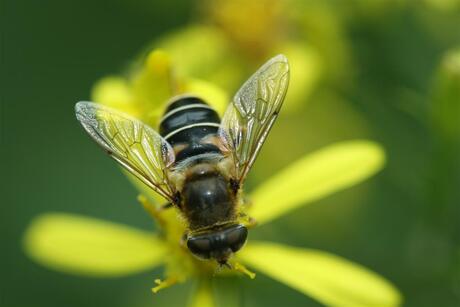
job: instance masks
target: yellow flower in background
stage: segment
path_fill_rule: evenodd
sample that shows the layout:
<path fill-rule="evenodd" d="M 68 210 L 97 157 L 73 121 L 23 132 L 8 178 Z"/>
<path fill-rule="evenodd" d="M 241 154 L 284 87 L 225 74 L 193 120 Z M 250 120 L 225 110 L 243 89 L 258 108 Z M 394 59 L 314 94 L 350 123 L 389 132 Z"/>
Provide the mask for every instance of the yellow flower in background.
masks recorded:
<path fill-rule="evenodd" d="M 349 44 L 344 33 L 343 19 L 345 19 L 335 5 L 324 1 L 319 2 L 292 0 L 283 1 L 269 0 L 197 0 L 197 5 L 200 16 L 199 21 L 167 34 L 154 42 L 152 46 L 160 46 L 168 52 L 173 60 L 186 75 L 191 75 L 214 82 L 221 87 L 231 92 L 235 91 L 247 74 L 251 72 L 272 54 L 285 54 L 290 60 L 292 66 L 290 87 L 283 109 L 285 113 L 297 110 L 304 106 L 316 89 L 325 83 L 331 83 L 337 89 L 349 84 L 353 75 L 353 68 Z"/>
<path fill-rule="evenodd" d="M 254 279 L 255 274 L 248 270 L 244 265 L 291 287 L 327 305 L 334 306 L 398 306 L 401 301 L 401 296 L 396 288 L 383 278 L 363 267 L 336 256 L 320 251 L 249 239 L 246 245 L 236 256 L 235 271 L 224 269 L 217 270 L 216 263 L 195 259 L 183 244 L 181 238 L 185 227 L 174 211 L 159 208 L 159 196 L 136 180 L 131 178 L 142 194 L 138 199 L 155 221 L 160 231 L 153 233 L 114 223 L 68 213 L 47 213 L 35 218 L 25 233 L 24 246 L 28 255 L 40 264 L 58 271 L 85 276 L 102 277 L 122 276 L 164 266 L 165 280 L 157 279 L 154 292 L 179 282 L 194 280 L 197 284 L 188 306 L 216 306 L 210 287 L 210 281 L 214 275 L 234 275 L 236 270 Z M 373 175 L 383 167 L 385 156 L 381 147 L 372 141 L 355 140 L 332 145 L 299 159 L 249 193 L 251 204 L 249 213 L 261 226 L 298 208 L 358 183 Z M 94 100 L 129 113 L 152 125 L 156 122 L 163 103 L 169 96 L 183 92 L 192 92 L 213 104 L 226 102 L 227 95 L 217 87 L 199 79 L 184 78 L 185 74 L 173 70 L 169 56 L 162 51 L 154 51 L 147 56 L 144 64 L 132 73 L 128 78 L 112 77 L 103 79 L 95 87 L 93 93 Z"/>
<path fill-rule="evenodd" d="M 241 50 L 248 56 L 256 58 L 262 57 L 266 57 L 268 53 L 282 43 L 289 31 L 290 16 L 286 13 L 288 8 L 287 5 L 290 1 L 263 0 L 255 1 L 248 1 L 236 0 L 232 1 L 224 0 L 211 1 L 201 1 L 205 12 L 212 23 L 224 31 L 227 37 Z"/>
<path fill-rule="evenodd" d="M 197 96 L 206 101 L 211 101 L 216 109 L 222 113 L 228 102 L 229 98 L 226 93 L 221 88 L 203 80 L 195 78 L 185 78 L 183 73 L 175 71 L 171 63 L 170 55 L 160 50 L 154 50 L 147 55 L 145 59 L 145 63 L 139 67 L 135 67 L 131 73 L 126 77 L 112 76 L 101 79 L 94 87 L 92 93 L 92 100 L 96 101 L 110 107 L 118 109 L 139 119 L 148 124 L 155 127 L 160 114 L 163 110 L 162 105 L 171 97 L 183 93 L 189 93 Z"/>
<path fill-rule="evenodd" d="M 168 34 L 154 42 L 152 46 L 160 46 L 171 55 L 172 59 L 185 75 L 191 75 L 208 80 L 213 80 L 216 84 L 230 92 L 234 92 L 248 74 L 253 71 L 267 58 L 273 54 L 284 54 L 289 58 L 292 65 L 290 87 L 283 108 L 285 112 L 291 112 L 305 105 L 309 97 L 319 82 L 322 76 L 324 63 L 328 63 L 331 59 L 324 59 L 320 56 L 319 49 L 303 37 L 305 27 L 298 22 L 295 10 L 297 6 L 287 5 L 283 2 L 271 0 L 253 1 L 236 1 L 220 0 L 218 1 L 198 1 L 198 6 L 203 16 L 199 19 L 205 22 L 196 23 Z M 335 60 L 341 51 L 335 48 Z"/>

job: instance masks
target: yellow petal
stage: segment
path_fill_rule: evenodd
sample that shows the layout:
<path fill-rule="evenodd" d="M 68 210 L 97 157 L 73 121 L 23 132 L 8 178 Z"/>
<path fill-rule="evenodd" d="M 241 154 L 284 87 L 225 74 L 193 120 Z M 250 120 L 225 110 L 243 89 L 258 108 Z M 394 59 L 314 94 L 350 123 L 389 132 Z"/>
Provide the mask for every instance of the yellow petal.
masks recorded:
<path fill-rule="evenodd" d="M 136 105 L 140 111 L 140 119 L 151 126 L 156 127 L 158 117 L 164 110 L 164 103 L 173 96 L 180 93 L 180 81 L 174 71 L 173 63 L 167 53 L 161 50 L 155 49 L 146 56 L 145 61 L 138 71 L 133 72 L 130 80 L 131 89 Z"/>
<path fill-rule="evenodd" d="M 136 108 L 132 101 L 132 94 L 128 84 L 126 80 L 122 78 L 113 76 L 111 77 L 106 77 L 100 80 L 94 85 L 91 95 L 91 99 L 94 101 L 119 110 L 125 112 L 134 116 L 138 116 L 139 112 Z"/>
<path fill-rule="evenodd" d="M 279 281 L 311 297 L 328 306 L 344 306 L 348 307 L 359 306 L 367 307 L 372 306 L 386 307 L 401 305 L 401 295 L 394 286 L 382 277 L 359 265 L 334 255 L 319 251 L 308 249 L 294 248 L 271 243 L 257 242 L 250 242 L 239 254 L 239 258 L 254 268 Z"/>
<path fill-rule="evenodd" d="M 161 50 L 157 49 L 155 49 L 148 54 L 145 65 L 148 70 L 152 72 L 151 73 L 155 75 L 164 76 L 169 74 L 172 68 L 172 64 L 169 55 L 165 52 Z"/>
<path fill-rule="evenodd" d="M 178 75 L 192 77 L 210 81 L 226 89 L 235 89 L 241 80 L 243 70 L 241 68 L 248 63 L 242 63 L 240 58 L 232 51 L 232 45 L 221 31 L 215 27 L 199 25 L 190 25 L 180 30 L 168 34 L 156 42 L 155 46 L 161 46 L 170 56 Z"/>
<path fill-rule="evenodd" d="M 33 259 L 44 266 L 60 271 L 74 274 L 101 277 L 119 276 L 149 269 L 160 264 L 165 255 L 165 247 L 162 241 L 155 237 L 152 233 L 146 232 L 129 227 L 92 218 L 63 213 L 48 213 L 36 217 L 26 231 L 24 239 L 24 247 L 27 254 Z"/>
<path fill-rule="evenodd" d="M 193 293 L 188 305 L 188 307 L 213 307 L 215 306 L 213 297 L 213 293 L 209 280 L 201 279 L 198 283 L 196 291 Z"/>
<path fill-rule="evenodd" d="M 230 100 L 229 97 L 225 91 L 219 87 L 213 84 L 200 79 L 191 79 L 187 82 L 185 91 L 191 94 L 196 95 L 201 98 L 215 108 L 219 114 L 223 114 L 228 105 Z"/>
<path fill-rule="evenodd" d="M 383 149 L 375 142 L 356 140 L 335 144 L 308 155 L 294 163 L 264 183 L 251 194 L 252 205 L 250 215 L 256 219 L 259 224 L 269 221 L 296 208 L 358 183 L 369 177 L 382 168 L 385 158 Z"/>
<path fill-rule="evenodd" d="M 291 42 L 282 46 L 279 53 L 285 54 L 290 63 L 290 82 L 289 87 L 283 107 L 283 112 L 293 112 L 305 105 L 309 102 L 309 97 L 314 90 L 321 76 L 321 59 L 313 48 L 298 42 Z"/>
<path fill-rule="evenodd" d="M 172 61 L 181 73 L 188 76 L 202 77 L 209 73 L 209 71 L 222 64 L 229 53 L 229 44 L 222 33 L 214 27 L 197 25 L 191 25 L 174 33 L 170 33 L 156 43 L 171 56 Z M 202 48 L 205 44 L 206 48 Z"/>

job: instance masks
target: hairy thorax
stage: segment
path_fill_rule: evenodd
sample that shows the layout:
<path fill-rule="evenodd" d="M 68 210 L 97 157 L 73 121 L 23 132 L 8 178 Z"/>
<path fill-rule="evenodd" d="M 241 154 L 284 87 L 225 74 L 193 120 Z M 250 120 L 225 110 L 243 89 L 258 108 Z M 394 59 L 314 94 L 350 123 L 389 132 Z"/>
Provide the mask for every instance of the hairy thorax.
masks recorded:
<path fill-rule="evenodd" d="M 236 196 L 233 192 L 228 177 L 223 175 L 216 165 L 209 163 L 200 163 L 190 168 L 185 175 L 184 185 L 182 192 L 182 205 L 183 211 L 189 222 L 189 226 L 192 231 L 206 230 L 222 226 L 234 221 L 236 215 L 235 208 Z"/>

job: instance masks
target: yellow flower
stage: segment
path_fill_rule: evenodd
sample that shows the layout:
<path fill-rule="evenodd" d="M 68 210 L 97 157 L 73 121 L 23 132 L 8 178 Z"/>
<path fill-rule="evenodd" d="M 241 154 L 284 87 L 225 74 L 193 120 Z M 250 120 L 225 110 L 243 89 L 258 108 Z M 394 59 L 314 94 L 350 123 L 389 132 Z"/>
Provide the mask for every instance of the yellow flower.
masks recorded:
<path fill-rule="evenodd" d="M 159 196 L 131 177 L 141 192 L 139 200 L 155 221 L 159 229 L 157 234 L 114 223 L 68 213 L 47 213 L 36 217 L 26 231 L 24 238 L 24 248 L 28 255 L 38 263 L 58 271 L 85 276 L 112 277 L 128 275 L 161 266 L 165 266 L 165 280 L 155 280 L 154 292 L 177 283 L 192 279 L 199 282 L 188 306 L 215 306 L 215 300 L 210 289 L 210 281 L 214 275 L 235 275 L 238 271 L 254 279 L 255 275 L 245 265 L 314 298 L 325 305 L 336 306 L 398 306 L 401 301 L 401 296 L 396 288 L 383 278 L 363 267 L 326 252 L 249 239 L 245 247 L 237 253 L 231 262 L 234 270 L 218 268 L 215 262 L 196 260 L 183 245 L 181 237 L 185 230 L 174 209 L 163 209 L 158 206 Z M 355 140 L 335 144 L 303 157 L 266 181 L 250 193 L 251 206 L 248 213 L 261 226 L 300 207 L 360 182 L 379 171 L 384 164 L 385 156 L 380 146 L 372 141 Z M 218 89 L 201 80 L 181 78 L 174 75 L 168 57 L 160 51 L 154 51 L 148 55 L 145 65 L 133 73 L 129 79 L 114 77 L 104 79 L 94 88 L 94 99 L 132 114 L 154 124 L 157 106 L 173 91 L 188 91 L 195 86 L 196 94 L 215 102 L 226 96 Z M 163 88 L 151 89 L 152 81 L 163 84 Z"/>
<path fill-rule="evenodd" d="M 173 32 L 158 40 L 155 44 L 161 46 L 171 57 L 184 74 L 197 76 L 201 78 L 211 80 L 220 86 L 231 91 L 236 90 L 247 74 L 253 71 L 270 55 L 281 53 L 286 55 L 292 65 L 290 87 L 283 107 L 285 111 L 292 111 L 304 105 L 317 85 L 322 73 L 322 61 L 317 50 L 301 40 L 281 40 L 275 44 L 270 44 L 271 48 L 258 52 L 256 47 L 252 49 L 257 55 L 250 56 L 246 53 L 239 50 L 233 37 L 221 29 L 208 25 L 192 25 L 179 31 Z M 256 36 L 258 40 L 271 41 L 273 36 L 269 38 Z M 250 28 L 237 28 L 239 33 L 247 32 Z M 254 33 L 249 31 L 245 37 L 250 39 Z M 202 46 L 207 46 L 204 51 Z M 256 16 L 254 12 L 248 12 Z M 252 19 L 249 23 L 254 24 Z"/>
<path fill-rule="evenodd" d="M 292 67 L 289 89 L 283 109 L 285 113 L 297 111 L 306 105 L 310 97 L 325 87 L 329 90 L 341 89 L 350 85 L 354 75 L 354 68 L 349 43 L 345 34 L 345 22 L 348 17 L 338 10 L 336 5 L 327 1 L 271 0 L 198 0 L 196 11 L 201 13 L 197 22 L 169 33 L 154 42 L 154 46 L 160 46 L 169 53 L 183 73 L 211 80 L 223 88 L 232 92 L 244 81 L 245 76 L 263 63 L 270 55 L 282 53 L 288 57 Z"/>
<path fill-rule="evenodd" d="M 214 275 L 215 269 L 213 264 L 195 259 L 179 242 L 183 230 L 172 209 L 159 213 L 158 222 L 162 232 L 156 234 L 113 223 L 67 213 L 48 213 L 35 218 L 25 234 L 24 245 L 28 255 L 40 264 L 59 271 L 81 275 L 108 277 L 128 275 L 162 265 L 166 266 L 166 280 L 153 290 L 195 277 L 200 283 L 193 306 L 212 306 L 213 301 L 207 280 Z M 312 249 L 296 248 L 274 243 L 249 240 L 248 244 L 235 256 L 240 262 L 330 306 L 398 306 L 401 300 L 400 294 L 388 281 L 365 268 L 334 255 Z M 250 214 L 262 225 L 295 209 L 362 181 L 380 169 L 384 161 L 383 151 L 377 144 L 367 141 L 349 141 L 330 146 L 297 161 L 250 193 L 253 204 Z M 150 206 L 145 197 L 140 197 L 145 205 Z"/>
<path fill-rule="evenodd" d="M 195 78 L 184 78 L 183 73 L 175 71 L 171 63 L 170 55 L 160 50 L 155 50 L 148 53 L 142 66 L 133 69 L 133 72 L 126 78 L 115 76 L 107 77 L 97 82 L 92 91 L 92 99 L 107 106 L 121 110 L 124 112 L 140 119 L 144 122 L 155 127 L 160 114 L 163 110 L 162 105 L 172 96 L 183 93 L 187 93 L 196 95 L 202 98 L 206 101 L 212 101 L 214 106 L 218 111 L 223 112 L 229 98 L 223 90 L 216 86 L 203 80 Z"/>

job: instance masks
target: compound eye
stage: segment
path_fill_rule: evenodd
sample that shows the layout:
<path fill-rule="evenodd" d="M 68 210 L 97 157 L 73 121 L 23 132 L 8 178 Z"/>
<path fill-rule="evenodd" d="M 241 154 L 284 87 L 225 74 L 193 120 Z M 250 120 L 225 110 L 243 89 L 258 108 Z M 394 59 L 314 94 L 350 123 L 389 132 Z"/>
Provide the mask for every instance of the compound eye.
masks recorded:
<path fill-rule="evenodd" d="M 226 242 L 232 250 L 234 252 L 235 252 L 242 248 L 246 241 L 248 232 L 246 227 L 242 225 L 237 225 L 237 226 L 226 231 Z"/>
<path fill-rule="evenodd" d="M 208 259 L 210 258 L 211 250 L 211 240 L 205 237 L 190 237 L 187 241 L 187 246 L 190 251 L 196 256 L 202 259 Z"/>

